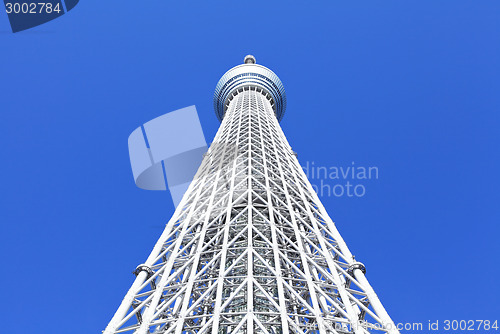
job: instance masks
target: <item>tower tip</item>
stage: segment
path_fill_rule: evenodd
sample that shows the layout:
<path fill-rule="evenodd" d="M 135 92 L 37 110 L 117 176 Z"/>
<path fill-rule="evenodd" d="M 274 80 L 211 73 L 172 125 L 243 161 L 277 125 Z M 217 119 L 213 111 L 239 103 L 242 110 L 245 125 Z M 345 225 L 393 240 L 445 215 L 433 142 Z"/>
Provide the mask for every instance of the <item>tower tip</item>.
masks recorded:
<path fill-rule="evenodd" d="M 245 56 L 244 60 L 244 64 L 255 64 L 256 62 L 256 60 L 254 56 L 252 55 L 248 55 L 246 56 Z"/>

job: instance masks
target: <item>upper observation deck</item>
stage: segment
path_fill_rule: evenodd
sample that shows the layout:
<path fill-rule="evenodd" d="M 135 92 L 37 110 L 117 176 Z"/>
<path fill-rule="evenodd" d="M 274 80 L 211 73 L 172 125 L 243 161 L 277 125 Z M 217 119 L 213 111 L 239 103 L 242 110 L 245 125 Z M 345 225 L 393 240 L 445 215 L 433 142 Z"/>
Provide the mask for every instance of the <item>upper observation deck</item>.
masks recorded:
<path fill-rule="evenodd" d="M 230 98 L 240 89 L 251 86 L 261 88 L 271 96 L 272 101 L 272 105 L 278 121 L 282 120 L 286 107 L 286 94 L 282 83 L 278 76 L 272 71 L 266 67 L 256 64 L 255 56 L 247 55 L 244 60 L 244 64 L 233 67 L 224 74 L 219 81 L 216 87 L 214 97 L 214 109 L 219 120 L 222 121 L 229 104 Z"/>

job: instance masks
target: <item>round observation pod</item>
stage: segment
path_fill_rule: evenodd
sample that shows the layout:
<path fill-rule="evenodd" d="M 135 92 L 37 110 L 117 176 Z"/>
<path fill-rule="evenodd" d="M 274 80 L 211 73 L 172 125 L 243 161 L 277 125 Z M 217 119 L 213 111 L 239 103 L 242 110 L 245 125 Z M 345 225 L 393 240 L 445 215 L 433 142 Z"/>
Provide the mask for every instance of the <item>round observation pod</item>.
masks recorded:
<path fill-rule="evenodd" d="M 214 108 L 217 117 L 221 123 L 225 113 L 229 105 L 230 97 L 239 89 L 246 87 L 257 87 L 262 89 L 272 97 L 272 107 L 279 122 L 282 119 L 286 108 L 286 96 L 284 88 L 281 81 L 275 73 L 266 67 L 256 64 L 255 56 L 247 55 L 244 59 L 244 64 L 232 68 L 223 75 L 216 86 L 214 97 Z"/>

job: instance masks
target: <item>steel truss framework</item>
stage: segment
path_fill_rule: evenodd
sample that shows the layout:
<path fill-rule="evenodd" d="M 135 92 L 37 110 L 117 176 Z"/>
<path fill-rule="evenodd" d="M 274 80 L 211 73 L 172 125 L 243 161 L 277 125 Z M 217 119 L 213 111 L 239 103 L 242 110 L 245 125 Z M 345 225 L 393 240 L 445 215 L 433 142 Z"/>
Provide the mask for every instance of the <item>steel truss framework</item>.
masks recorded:
<path fill-rule="evenodd" d="M 222 124 L 191 185 L 146 262 L 135 270 L 136 279 L 104 333 L 209 333 L 213 334 L 242 333 L 390 333 L 399 333 L 364 276 L 364 266 L 355 260 L 312 188 L 285 137 L 276 118 L 271 95 L 257 86 L 244 86 L 232 92 Z"/>

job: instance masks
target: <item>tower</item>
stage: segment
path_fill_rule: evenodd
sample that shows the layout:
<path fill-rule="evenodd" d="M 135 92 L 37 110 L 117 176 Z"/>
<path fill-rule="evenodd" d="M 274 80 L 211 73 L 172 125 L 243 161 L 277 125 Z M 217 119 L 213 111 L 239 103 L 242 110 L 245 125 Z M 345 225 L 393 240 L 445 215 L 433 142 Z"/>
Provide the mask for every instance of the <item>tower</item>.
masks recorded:
<path fill-rule="evenodd" d="M 279 78 L 268 68 L 256 64 L 254 56 L 246 56 L 243 64 L 227 71 L 217 84 L 214 99 L 214 108 L 221 125 L 192 182 L 147 260 L 135 270 L 136 279 L 106 329 L 104 334 L 121 333 L 208 333 L 213 334 L 246 333 L 286 334 L 293 333 L 399 333 L 365 277 L 365 267 L 353 257 L 309 182 L 279 125 L 286 107 L 285 91 Z"/>

